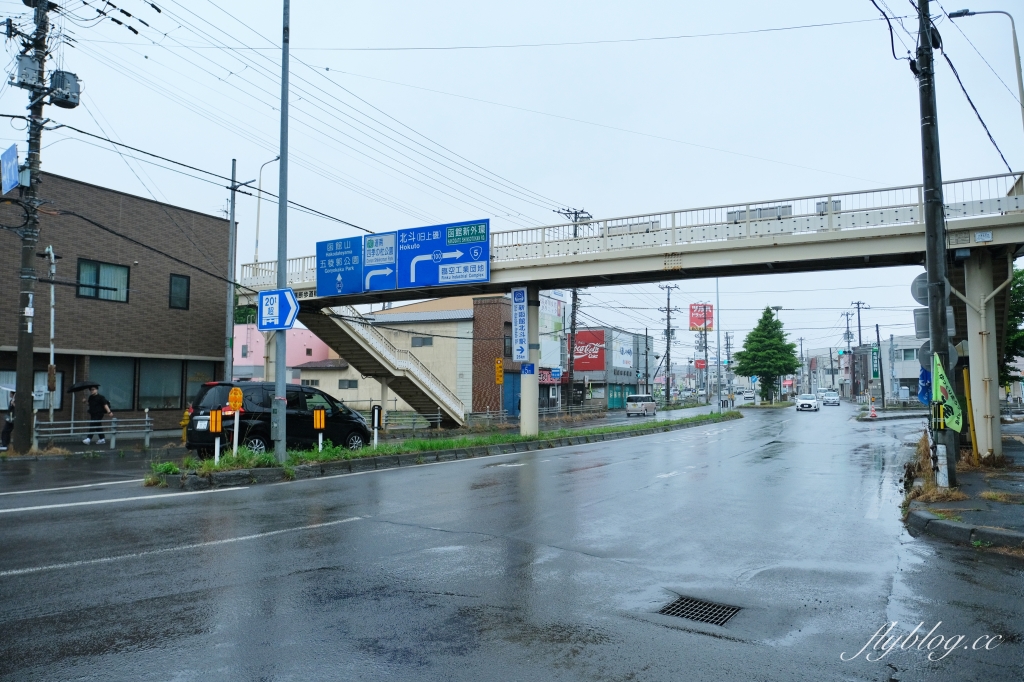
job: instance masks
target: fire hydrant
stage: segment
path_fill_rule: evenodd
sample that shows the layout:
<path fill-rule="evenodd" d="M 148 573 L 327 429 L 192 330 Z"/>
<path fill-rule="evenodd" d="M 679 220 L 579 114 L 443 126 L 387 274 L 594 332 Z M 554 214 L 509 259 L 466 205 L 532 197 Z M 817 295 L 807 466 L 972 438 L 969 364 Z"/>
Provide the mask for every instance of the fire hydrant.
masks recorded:
<path fill-rule="evenodd" d="M 187 440 L 187 427 L 189 423 L 190 419 L 189 411 L 185 410 L 182 418 L 178 424 L 182 427 L 182 431 L 181 440 L 184 444 Z"/>

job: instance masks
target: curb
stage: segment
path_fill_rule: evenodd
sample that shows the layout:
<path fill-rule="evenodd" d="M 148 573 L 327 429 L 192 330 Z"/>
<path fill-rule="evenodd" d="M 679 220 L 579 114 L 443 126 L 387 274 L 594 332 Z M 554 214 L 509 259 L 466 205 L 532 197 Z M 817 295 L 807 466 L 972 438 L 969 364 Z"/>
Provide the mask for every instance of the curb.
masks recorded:
<path fill-rule="evenodd" d="M 512 454 L 573 445 L 602 442 L 703 426 L 741 418 L 730 417 L 723 419 L 710 419 L 670 426 L 648 428 L 602 434 L 545 439 L 514 443 L 372 457 L 299 465 L 290 468 L 292 476 L 285 478 L 285 467 L 274 467 L 214 472 L 205 477 L 192 472 L 186 472 L 180 475 L 161 475 L 167 488 L 191 491 L 225 487 L 246 486 L 263 483 L 274 483 L 294 479 L 316 478 L 458 460 Z"/>
<path fill-rule="evenodd" d="M 860 416 L 856 417 L 856 420 L 862 422 L 872 422 L 896 420 L 907 419 L 915 419 L 926 418 L 930 415 L 925 411 L 920 414 L 907 414 L 887 415 L 881 414 L 874 418 L 867 416 Z"/>
<path fill-rule="evenodd" d="M 972 525 L 959 522 L 945 520 L 932 513 L 922 510 L 916 510 L 909 513 L 906 520 L 906 525 L 919 532 L 948 540 L 957 544 L 968 545 L 979 542 L 989 546 L 994 546 L 1014 548 L 1024 548 L 1024 533 L 1006 529 Z"/>

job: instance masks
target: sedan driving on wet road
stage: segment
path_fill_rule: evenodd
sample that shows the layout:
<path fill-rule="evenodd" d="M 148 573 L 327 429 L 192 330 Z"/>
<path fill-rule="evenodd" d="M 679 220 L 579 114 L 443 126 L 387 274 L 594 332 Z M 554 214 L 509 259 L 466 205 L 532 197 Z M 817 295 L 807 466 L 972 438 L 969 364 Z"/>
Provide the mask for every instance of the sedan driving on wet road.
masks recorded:
<path fill-rule="evenodd" d="M 799 411 L 817 411 L 820 409 L 820 405 L 815 395 L 813 394 L 801 394 L 797 397 L 796 404 L 796 409 Z"/>

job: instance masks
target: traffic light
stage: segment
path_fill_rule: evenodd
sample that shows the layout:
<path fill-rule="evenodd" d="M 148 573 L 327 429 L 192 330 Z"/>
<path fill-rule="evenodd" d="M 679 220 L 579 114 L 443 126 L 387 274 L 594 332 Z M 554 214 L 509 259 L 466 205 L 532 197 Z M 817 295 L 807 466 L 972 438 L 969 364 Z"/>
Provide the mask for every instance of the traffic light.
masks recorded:
<path fill-rule="evenodd" d="M 837 352 L 838 355 L 843 355 L 845 351 L 844 351 L 841 349 L 840 348 Z"/>

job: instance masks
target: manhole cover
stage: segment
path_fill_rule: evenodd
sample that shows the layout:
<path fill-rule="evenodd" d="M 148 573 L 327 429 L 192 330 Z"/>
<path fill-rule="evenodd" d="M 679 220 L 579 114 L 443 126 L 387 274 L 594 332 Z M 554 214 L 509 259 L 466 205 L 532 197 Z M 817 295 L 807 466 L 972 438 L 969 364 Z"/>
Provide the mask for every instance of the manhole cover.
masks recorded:
<path fill-rule="evenodd" d="M 686 597 L 680 597 L 658 611 L 659 614 L 684 618 L 696 621 L 722 626 L 732 618 L 741 609 L 738 607 L 714 603 Z"/>

